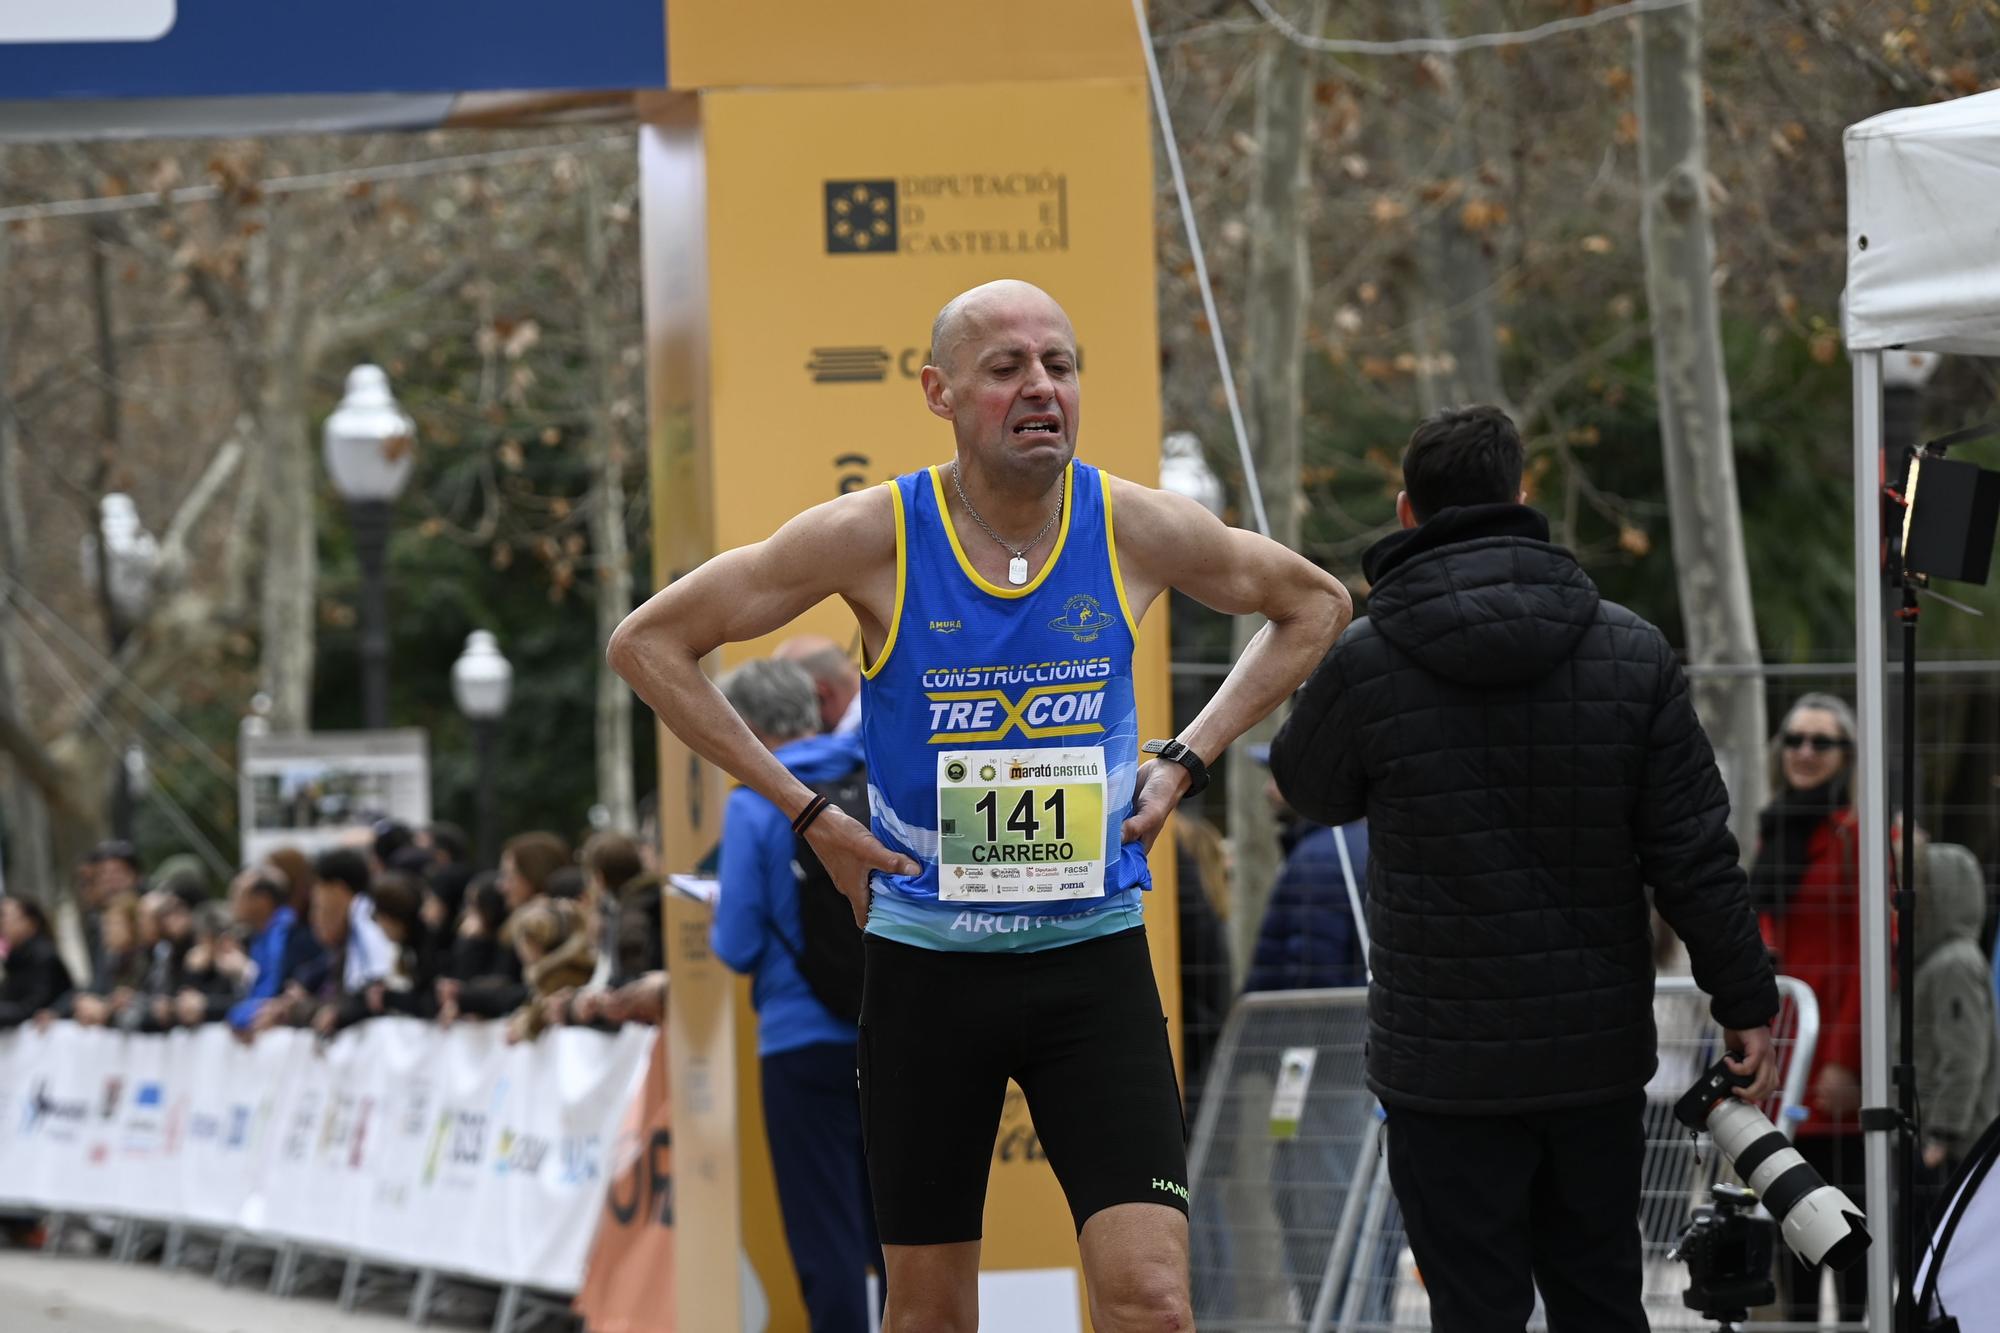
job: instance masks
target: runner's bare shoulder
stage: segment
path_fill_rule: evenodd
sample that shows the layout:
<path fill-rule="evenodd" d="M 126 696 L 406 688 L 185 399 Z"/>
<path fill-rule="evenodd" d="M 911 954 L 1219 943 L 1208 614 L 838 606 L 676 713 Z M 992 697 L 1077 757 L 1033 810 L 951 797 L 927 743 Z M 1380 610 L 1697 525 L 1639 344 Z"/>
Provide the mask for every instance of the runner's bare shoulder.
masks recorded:
<path fill-rule="evenodd" d="M 898 537 L 894 500 L 887 486 L 874 485 L 813 506 L 785 524 L 764 546 L 760 563 L 768 577 L 804 584 L 825 595 L 841 595 L 886 617 L 893 611 Z"/>

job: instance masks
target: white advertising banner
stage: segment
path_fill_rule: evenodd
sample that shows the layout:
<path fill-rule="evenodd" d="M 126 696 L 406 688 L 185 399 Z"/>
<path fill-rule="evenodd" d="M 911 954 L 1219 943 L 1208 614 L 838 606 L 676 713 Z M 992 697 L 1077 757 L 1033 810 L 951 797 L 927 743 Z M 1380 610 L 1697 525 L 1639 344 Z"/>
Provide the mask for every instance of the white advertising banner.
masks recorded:
<path fill-rule="evenodd" d="M 115 1214 L 251 1232 L 398 1264 L 559 1291 L 577 1290 L 604 1197 L 614 1139 L 644 1077 L 656 1030 L 630 1026 L 615 1034 L 557 1028 L 534 1042 L 508 1047 L 495 1025 L 462 1025 L 448 1031 L 407 1019 L 379 1019 L 323 1044 L 300 1030 L 275 1030 L 244 1046 L 222 1024 L 157 1037 L 61 1025 L 0 1035 L 0 1204 Z"/>

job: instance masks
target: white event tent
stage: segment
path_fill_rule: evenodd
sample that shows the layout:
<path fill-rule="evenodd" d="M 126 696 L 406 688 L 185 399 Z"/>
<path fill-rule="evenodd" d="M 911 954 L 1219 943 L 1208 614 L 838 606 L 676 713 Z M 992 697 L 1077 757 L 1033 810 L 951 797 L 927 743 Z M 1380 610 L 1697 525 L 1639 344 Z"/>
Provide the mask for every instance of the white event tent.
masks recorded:
<path fill-rule="evenodd" d="M 1885 664 L 1880 559 L 1884 357 L 1894 349 L 2000 357 L 2000 180 L 2000 91 L 1890 112 L 1848 127 L 1844 136 L 1848 200 L 1847 255 L 1844 331 L 1854 373 L 1854 554 L 1858 715 L 1856 805 L 1861 827 L 1862 931 L 1864 1105 L 1890 1106 L 1888 833 Z M 1887 1333 L 1891 1327 L 1894 1247 L 1889 1209 L 1892 1139 L 1884 1133 L 1867 1134 L 1866 1183 L 1871 1226 L 1878 1240 L 1869 1253 L 1870 1333 Z"/>

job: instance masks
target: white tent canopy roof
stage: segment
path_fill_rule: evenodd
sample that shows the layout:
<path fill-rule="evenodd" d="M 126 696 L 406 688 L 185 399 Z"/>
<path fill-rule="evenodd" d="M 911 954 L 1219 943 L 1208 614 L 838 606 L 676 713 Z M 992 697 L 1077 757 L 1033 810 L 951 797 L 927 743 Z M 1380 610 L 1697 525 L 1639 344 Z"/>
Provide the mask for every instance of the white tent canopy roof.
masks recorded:
<path fill-rule="evenodd" d="M 1852 351 L 1902 346 L 1929 351 L 2000 356 L 2000 182 L 2000 90 L 1932 105 L 1891 111 L 1851 126 L 1844 133 L 1848 194 L 1848 273 L 1844 315 L 1845 342 Z"/>

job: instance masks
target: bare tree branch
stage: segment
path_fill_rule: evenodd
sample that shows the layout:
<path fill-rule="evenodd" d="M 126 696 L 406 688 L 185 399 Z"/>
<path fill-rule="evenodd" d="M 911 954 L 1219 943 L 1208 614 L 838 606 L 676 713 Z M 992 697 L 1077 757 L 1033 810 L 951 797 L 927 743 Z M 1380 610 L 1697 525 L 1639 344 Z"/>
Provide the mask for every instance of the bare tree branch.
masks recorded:
<path fill-rule="evenodd" d="M 1880 57 L 1864 43 L 1844 33 L 1810 0 L 1779 0 L 1780 4 L 1828 46 L 1842 53 L 1906 97 L 1915 97 L 1923 93 L 1924 89 Z"/>
<path fill-rule="evenodd" d="M 1532 433 L 1533 427 L 1550 409 L 1555 399 L 1575 383 L 1615 360 L 1641 342 L 1649 331 L 1643 326 L 1632 322 L 1609 337 L 1595 344 L 1579 356 L 1541 376 L 1530 388 L 1519 407 L 1517 425 L 1524 434 Z"/>

